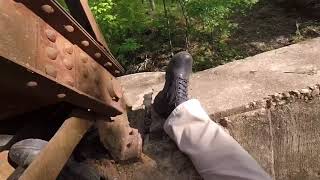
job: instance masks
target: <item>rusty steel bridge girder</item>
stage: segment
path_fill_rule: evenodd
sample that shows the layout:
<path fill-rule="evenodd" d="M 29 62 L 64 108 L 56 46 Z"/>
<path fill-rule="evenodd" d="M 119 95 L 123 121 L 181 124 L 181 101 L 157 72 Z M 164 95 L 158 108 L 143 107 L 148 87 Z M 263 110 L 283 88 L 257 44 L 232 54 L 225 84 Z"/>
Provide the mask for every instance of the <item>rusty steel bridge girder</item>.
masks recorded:
<path fill-rule="evenodd" d="M 95 39 L 69 14 L 54 0 L 0 0 L 0 83 L 2 87 L 0 91 L 0 120 L 35 110 L 51 105 L 65 102 L 74 106 L 78 110 L 90 111 L 91 118 L 95 119 L 101 141 L 115 159 L 124 160 L 140 157 L 142 152 L 142 140 L 138 131 L 130 127 L 126 111 L 126 104 L 123 97 L 122 89 L 116 77 L 121 75 L 124 70 L 111 53 L 91 13 L 86 0 L 79 0 L 92 27 L 95 34 Z M 51 157 L 63 157 L 60 164 L 54 164 L 48 168 L 55 168 L 60 169 L 67 159 L 58 151 L 49 151 L 56 154 Z M 71 153 L 78 142 L 72 142 L 72 147 L 59 140 L 60 146 L 65 148 Z M 37 170 L 31 165 L 28 169 L 28 173 L 40 175 L 41 171 Z M 55 149 L 57 144 L 51 138 L 47 149 Z M 70 138 L 79 139 L 79 134 L 74 133 Z M 63 134 L 72 132 L 67 129 L 59 133 Z M 77 126 L 70 126 L 69 129 L 77 130 Z M 35 162 L 43 162 L 40 156 Z"/>
<path fill-rule="evenodd" d="M 119 70 L 116 65 L 116 61 L 105 56 L 101 57 L 101 61 L 97 61 L 95 54 L 90 51 L 103 46 L 89 46 L 87 52 L 83 50 L 93 42 L 88 39 L 77 44 L 75 44 L 64 36 L 55 29 L 36 14 L 21 3 L 10 0 L 0 0 L 0 49 L 1 65 L 2 82 L 10 91 L 2 89 L 3 94 L 12 93 L 10 98 L 7 94 L 4 98 L 9 102 L 16 98 L 20 99 L 16 101 L 24 101 L 26 105 L 15 110 L 13 105 L 2 110 L 9 112 L 14 111 L 18 112 L 23 111 L 29 111 L 34 105 L 43 106 L 50 104 L 54 104 L 58 102 L 65 101 L 85 109 L 88 109 L 103 115 L 112 116 L 121 114 L 124 110 L 121 104 L 122 90 L 116 79 L 108 70 L 112 71 L 116 75 L 120 74 L 121 68 Z M 37 4 L 43 13 L 48 13 L 52 7 L 39 1 L 40 2 L 32 4 L 33 8 Z M 68 34 L 76 34 L 77 38 L 85 35 L 79 27 L 77 31 L 82 32 L 65 32 Z M 10 78 L 5 80 L 4 77 L 15 77 L 15 79 Z M 109 69 L 107 70 L 102 64 L 104 63 Z M 22 98 L 17 97 L 17 94 L 22 95 Z M 49 4 L 54 1 L 46 1 Z M 54 13 L 59 14 L 57 9 Z M 66 30 L 62 24 L 63 30 Z"/>

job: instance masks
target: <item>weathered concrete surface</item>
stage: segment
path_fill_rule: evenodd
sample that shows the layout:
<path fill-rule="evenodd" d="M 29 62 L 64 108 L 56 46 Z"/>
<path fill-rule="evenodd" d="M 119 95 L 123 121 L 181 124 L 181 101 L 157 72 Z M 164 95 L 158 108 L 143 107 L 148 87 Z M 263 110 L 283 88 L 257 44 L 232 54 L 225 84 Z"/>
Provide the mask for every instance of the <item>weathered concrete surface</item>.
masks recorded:
<path fill-rule="evenodd" d="M 272 135 L 270 129 L 268 114 L 267 110 L 264 108 L 255 110 L 230 116 L 224 119 L 228 121 L 227 127 L 226 126 L 232 136 L 252 155 L 269 174 L 274 174 L 273 169 L 273 164 L 272 141 Z"/>
<path fill-rule="evenodd" d="M 318 96 L 314 100 L 306 102 L 301 100 L 276 108 L 271 108 L 271 115 L 273 135 L 274 165 L 275 174 L 278 180 L 311 180 L 320 179 L 320 131 L 320 100 Z"/>
<path fill-rule="evenodd" d="M 225 111 L 231 109 L 238 108 L 255 100 L 259 100 L 271 94 L 291 90 L 304 88 L 319 82 L 320 74 L 320 38 L 319 38 L 293 45 L 276 50 L 271 51 L 241 60 L 236 61 L 222 66 L 193 74 L 190 90 L 191 97 L 199 99 L 205 106 L 208 112 L 213 114 Z M 125 76 L 120 78 L 128 96 L 132 102 L 139 104 L 141 100 L 138 96 L 142 96 L 147 92 L 152 92 L 152 88 L 156 91 L 160 89 L 164 80 L 164 73 L 141 73 Z"/>
<path fill-rule="evenodd" d="M 215 68 L 193 74 L 191 79 L 190 96 L 199 99 L 211 117 L 226 127 L 234 138 L 248 150 L 273 177 L 280 180 L 299 179 L 320 179 L 320 165 L 318 161 L 320 154 L 320 134 L 319 107 L 320 100 L 318 96 L 320 91 L 319 86 L 314 86 L 320 82 L 320 38 L 312 40 L 265 53 L 242 60 L 237 61 Z M 163 86 L 164 78 L 164 73 L 140 73 L 119 78 L 124 88 L 127 101 L 131 107 L 132 124 L 138 127 L 145 135 L 145 153 L 158 164 L 154 169 L 160 174 L 164 175 L 160 179 L 171 179 L 172 175 L 180 174 L 174 179 L 182 179 L 192 172 L 193 179 L 197 177 L 188 159 L 184 163 L 175 164 L 175 156 L 169 155 L 173 152 L 180 153 L 174 148 L 163 148 L 168 141 L 166 136 L 159 131 L 148 132 L 148 129 L 158 129 L 153 127 L 156 122 L 150 106 L 152 99 Z M 161 130 L 161 122 L 154 126 Z M 171 159 L 164 163 L 162 159 Z M 176 169 L 184 169 L 179 171 Z"/>

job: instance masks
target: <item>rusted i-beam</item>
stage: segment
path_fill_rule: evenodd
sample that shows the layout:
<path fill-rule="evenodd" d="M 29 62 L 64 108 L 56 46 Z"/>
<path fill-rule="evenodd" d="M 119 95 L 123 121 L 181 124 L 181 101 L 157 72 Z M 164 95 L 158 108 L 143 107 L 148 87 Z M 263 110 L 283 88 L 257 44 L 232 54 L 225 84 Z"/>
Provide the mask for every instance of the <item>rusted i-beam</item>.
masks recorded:
<path fill-rule="evenodd" d="M 51 26 L 65 37 L 71 42 L 79 45 L 79 47 L 89 55 L 96 61 L 104 67 L 112 74 L 117 76 L 121 75 L 124 71 L 123 67 L 117 62 L 113 55 L 97 42 L 84 28 L 70 15 L 54 0 L 39 0 L 35 1 L 31 0 L 16 0 L 17 2 L 21 2 Z"/>
<path fill-rule="evenodd" d="M 99 116 L 101 127 L 99 127 L 102 142 L 117 159 L 123 160 L 140 156 L 141 152 L 141 139 L 139 133 L 135 130 L 130 128 L 126 114 L 126 109 L 121 86 L 114 76 L 119 76 L 123 70 L 119 63 L 115 60 L 110 51 L 106 50 L 94 39 L 68 14 L 54 1 L 48 0 L 33 1 L 29 0 L 21 0 L 17 2 L 10 0 L 0 0 L 0 83 L 3 87 L 0 91 L 0 97 L 2 101 L 0 105 L 0 120 L 4 118 L 38 109 L 41 107 L 64 102 L 71 104 L 75 107 Z M 118 118 L 111 117 L 120 117 L 120 121 L 112 124 L 111 118 L 115 122 Z"/>
<path fill-rule="evenodd" d="M 22 111 L 26 111 L 62 101 L 68 102 L 81 108 L 90 110 L 108 116 L 113 116 L 121 114 L 124 110 L 118 101 L 120 97 L 116 96 L 122 93 L 114 76 L 110 73 L 81 48 L 82 44 L 78 45 L 71 42 L 63 36 L 29 9 L 20 3 L 17 3 L 12 0 L 0 0 L 0 53 L 2 66 L 0 68 L 0 83 L 4 84 L 7 88 L 0 90 L 4 96 L 2 100 L 13 101 L 12 106 L 2 109 L 8 113 L 13 113 L 19 109 Z M 16 98 L 20 103 L 14 103 Z M 6 77 L 15 77 L 14 81 L 10 78 Z"/>

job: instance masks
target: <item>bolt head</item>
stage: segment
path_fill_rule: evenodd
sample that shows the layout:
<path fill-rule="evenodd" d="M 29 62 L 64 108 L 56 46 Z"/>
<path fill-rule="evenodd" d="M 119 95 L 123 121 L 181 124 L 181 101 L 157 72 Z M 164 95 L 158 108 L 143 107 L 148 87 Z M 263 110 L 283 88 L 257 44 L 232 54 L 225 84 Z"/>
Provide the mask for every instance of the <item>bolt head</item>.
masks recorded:
<path fill-rule="evenodd" d="M 43 11 L 49 14 L 55 13 L 54 12 L 54 8 L 49 5 L 42 5 L 41 8 Z"/>

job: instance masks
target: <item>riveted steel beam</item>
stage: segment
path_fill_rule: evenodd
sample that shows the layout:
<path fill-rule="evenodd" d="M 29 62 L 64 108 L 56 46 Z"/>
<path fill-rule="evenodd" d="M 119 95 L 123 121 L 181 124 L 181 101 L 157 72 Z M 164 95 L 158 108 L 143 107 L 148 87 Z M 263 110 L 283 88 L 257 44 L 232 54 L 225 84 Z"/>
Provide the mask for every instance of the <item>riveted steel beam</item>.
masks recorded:
<path fill-rule="evenodd" d="M 5 88 L 0 88 L 0 93 L 2 100 L 0 106 L 5 106 L 1 110 L 3 118 L 11 115 L 29 111 L 44 106 L 57 103 L 62 101 L 70 103 L 78 107 L 98 113 L 102 115 L 111 116 L 119 115 L 125 111 L 121 103 L 122 91 L 114 76 L 110 73 L 85 51 L 77 45 L 71 42 L 21 3 L 17 3 L 12 0 L 0 0 L 0 82 Z"/>
<path fill-rule="evenodd" d="M 69 14 L 54 0 L 39 0 L 35 1 L 31 0 L 15 0 L 23 4 L 40 17 L 47 23 L 66 38 L 72 43 L 77 45 L 97 62 L 109 71 L 112 75 L 116 76 L 120 76 L 124 72 L 124 68 L 120 64 L 107 49 L 99 44 L 79 23 Z"/>
<path fill-rule="evenodd" d="M 94 97 L 87 95 L 76 89 L 66 87 L 58 83 L 54 80 L 41 72 L 31 67 L 26 68 L 24 65 L 13 62 L 0 56 L 0 68 L 1 66 L 0 75 L 0 82 L 3 87 L 6 87 L 0 89 L 0 98 L 4 101 L 0 102 L 2 107 L 0 113 L 1 114 L 0 118 L 5 118 L 11 115 L 27 112 L 45 106 L 58 103 L 64 101 L 83 109 L 95 112 L 105 116 L 115 116 L 124 110 L 119 108 L 118 109 Z"/>
<path fill-rule="evenodd" d="M 108 52 L 112 55 L 112 54 L 101 31 L 90 9 L 88 2 L 88 0 L 65 0 L 65 4 L 66 3 L 71 14 L 93 37 L 105 47 Z"/>

